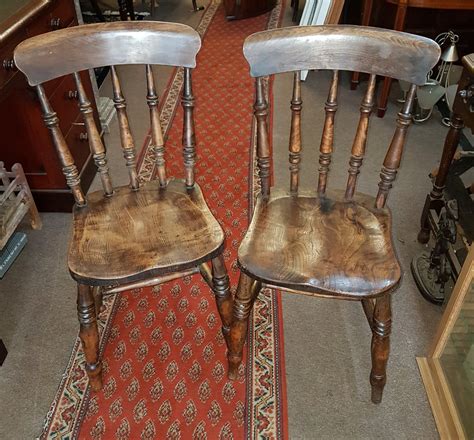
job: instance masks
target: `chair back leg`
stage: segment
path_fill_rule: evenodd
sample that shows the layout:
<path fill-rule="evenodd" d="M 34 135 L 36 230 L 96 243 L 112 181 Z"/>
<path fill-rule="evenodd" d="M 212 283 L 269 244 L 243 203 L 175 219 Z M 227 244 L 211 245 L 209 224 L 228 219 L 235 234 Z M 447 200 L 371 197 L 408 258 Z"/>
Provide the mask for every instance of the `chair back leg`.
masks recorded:
<path fill-rule="evenodd" d="M 372 360 L 372 369 L 370 375 L 370 381 L 372 388 L 371 398 L 373 403 L 381 403 L 383 391 L 386 381 L 386 370 L 389 354 L 390 343 L 389 338 L 391 331 L 391 294 L 387 294 L 377 299 L 375 303 L 374 313 L 372 323 L 372 342 L 371 346 Z"/>
<path fill-rule="evenodd" d="M 78 317 L 80 325 L 80 330 L 79 334 L 84 352 L 86 361 L 86 370 L 92 390 L 97 391 L 101 390 L 102 386 L 102 366 L 99 360 L 99 336 L 96 315 L 96 306 L 92 288 L 83 284 L 78 284 L 77 305 Z"/>

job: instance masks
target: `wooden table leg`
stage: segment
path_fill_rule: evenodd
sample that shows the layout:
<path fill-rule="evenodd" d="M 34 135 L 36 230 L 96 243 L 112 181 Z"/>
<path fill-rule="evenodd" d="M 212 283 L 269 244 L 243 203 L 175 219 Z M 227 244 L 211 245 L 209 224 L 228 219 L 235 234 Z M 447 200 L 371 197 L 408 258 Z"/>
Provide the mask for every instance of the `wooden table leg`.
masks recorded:
<path fill-rule="evenodd" d="M 362 18 L 361 25 L 365 26 L 369 25 L 372 12 L 373 4 L 373 0 L 365 0 L 364 3 Z M 351 87 L 350 85 L 351 90 L 355 90 L 357 87 L 359 83 L 360 72 L 353 72 L 351 80 Z M 293 21 L 295 21 L 294 18 Z"/>
<path fill-rule="evenodd" d="M 381 118 L 384 117 L 387 107 L 388 98 L 390 91 L 392 80 L 392 78 L 385 77 L 384 80 L 382 90 L 379 99 L 377 112 L 377 116 Z M 394 26 L 394 30 L 403 31 L 405 22 L 407 8 L 407 4 L 408 0 L 399 0 Z"/>
<path fill-rule="evenodd" d="M 461 116 L 457 114 L 453 114 L 450 121 L 450 128 L 446 137 L 442 154 L 440 165 L 431 191 L 427 196 L 420 220 L 421 228 L 418 234 L 418 242 L 425 244 L 429 241 L 430 236 L 429 215 L 429 211 L 434 208 L 438 214 L 444 205 L 443 194 L 450 167 L 455 153 L 458 146 L 462 129 L 464 125 Z"/>

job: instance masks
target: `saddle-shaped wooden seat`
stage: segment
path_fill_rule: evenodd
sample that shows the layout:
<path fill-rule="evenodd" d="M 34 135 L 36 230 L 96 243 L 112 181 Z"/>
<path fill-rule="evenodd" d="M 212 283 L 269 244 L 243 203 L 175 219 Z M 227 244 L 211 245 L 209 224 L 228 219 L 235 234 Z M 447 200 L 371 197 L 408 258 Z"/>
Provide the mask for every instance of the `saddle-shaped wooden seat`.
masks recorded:
<path fill-rule="evenodd" d="M 197 184 L 188 190 L 183 180 L 171 180 L 166 187 L 162 188 L 157 180 L 149 182 L 136 191 L 127 186 L 116 188 L 113 197 L 104 197 L 101 191 L 89 194 L 87 206 L 74 206 L 73 235 L 69 252 L 68 263 L 71 274 L 78 282 L 94 285 L 105 285 L 132 282 L 142 279 L 146 276 L 155 276 L 185 270 L 217 256 L 222 252 L 224 241 L 224 234 L 219 224 L 212 215 Z"/>
<path fill-rule="evenodd" d="M 322 197 L 315 197 L 300 191 L 296 198 L 283 191 L 273 190 L 268 203 L 258 201 L 250 227 L 239 249 L 239 261 L 242 270 L 252 277 L 267 284 L 311 293 L 358 298 L 375 297 L 397 286 L 401 276 L 401 271 L 392 245 L 390 210 L 374 208 L 375 198 L 358 193 L 352 200 L 344 200 L 342 191 L 333 191 Z"/>

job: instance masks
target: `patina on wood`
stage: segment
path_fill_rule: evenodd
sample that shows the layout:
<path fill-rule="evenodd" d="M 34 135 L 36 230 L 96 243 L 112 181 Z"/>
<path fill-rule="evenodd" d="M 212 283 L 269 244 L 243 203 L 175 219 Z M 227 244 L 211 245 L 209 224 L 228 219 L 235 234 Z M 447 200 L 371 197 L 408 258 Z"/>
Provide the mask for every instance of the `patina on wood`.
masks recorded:
<path fill-rule="evenodd" d="M 228 341 L 232 316 L 232 298 L 223 254 L 225 237 L 222 228 L 210 212 L 200 188 L 195 181 L 196 144 L 193 113 L 194 103 L 191 80 L 191 68 L 195 66 L 195 59 L 200 46 L 200 36 L 191 28 L 182 24 L 151 22 L 129 22 L 87 25 L 54 32 L 24 41 L 15 51 L 15 59 L 31 85 L 36 86 L 46 125 L 49 129 L 68 185 L 74 195 L 73 224 L 68 257 L 69 271 L 78 284 L 77 306 L 81 339 L 85 353 L 86 369 L 93 390 L 100 390 L 102 386 L 97 316 L 101 309 L 103 295 L 159 283 L 200 272 L 215 294 L 217 307 L 222 320 L 222 332 Z M 87 131 L 87 139 L 104 189 L 86 196 L 81 189 L 80 176 L 60 127 L 59 120 L 46 96 L 42 83 L 66 74 L 72 74 L 77 88 L 78 103 Z M 105 148 L 94 120 L 92 108 L 77 71 L 111 64 L 113 98 L 118 117 L 121 145 L 129 176 L 129 185 L 114 188 L 107 162 Z M 153 63 L 184 67 L 184 84 L 182 102 L 184 109 L 183 134 L 183 153 L 186 172 L 184 180 L 167 178 L 165 164 L 165 150 L 152 67 Z M 126 101 L 122 90 L 116 65 L 143 64 L 147 82 L 146 101 L 149 107 L 152 143 L 156 153 L 158 180 L 140 183 L 137 171 L 135 147 L 126 110 Z"/>
<path fill-rule="evenodd" d="M 370 115 L 373 107 L 376 75 L 389 75 L 420 84 L 424 82 L 427 73 L 437 62 L 441 51 L 435 42 L 422 37 L 391 31 L 351 26 L 308 26 L 261 32 L 248 37 L 244 45 L 244 53 L 250 66 L 251 75 L 256 77 L 256 98 L 254 111 L 257 122 L 257 161 L 260 171 L 261 190 L 249 229 L 239 248 L 238 259 L 242 271 L 234 304 L 234 320 L 230 331 L 229 378 L 236 379 L 246 337 L 248 320 L 253 304 L 262 286 L 275 287 L 294 293 L 316 296 L 360 301 L 372 331 L 372 368 L 370 376 L 373 403 L 380 403 L 385 385 L 391 325 L 391 295 L 401 280 L 401 270 L 395 253 L 391 235 L 391 213 L 385 205 L 399 166 L 406 138 L 416 87 L 412 84 L 403 108 L 398 115 L 395 130 L 382 167 L 378 192 L 375 198 L 358 192 L 356 186 L 366 149 Z M 271 154 L 267 120 L 269 109 L 262 92 L 262 76 L 296 70 L 321 69 L 333 70 L 333 74 L 325 110 L 326 114 L 320 148 L 318 186 L 316 191 L 310 192 L 298 190 L 298 174 L 301 150 L 301 119 L 302 103 L 298 72 L 295 75 L 291 106 L 292 114 L 290 136 L 290 191 L 270 189 Z M 360 109 L 360 117 L 350 155 L 346 190 L 327 190 L 334 139 L 334 122 L 337 105 L 338 70 L 361 70 L 371 75 Z"/>

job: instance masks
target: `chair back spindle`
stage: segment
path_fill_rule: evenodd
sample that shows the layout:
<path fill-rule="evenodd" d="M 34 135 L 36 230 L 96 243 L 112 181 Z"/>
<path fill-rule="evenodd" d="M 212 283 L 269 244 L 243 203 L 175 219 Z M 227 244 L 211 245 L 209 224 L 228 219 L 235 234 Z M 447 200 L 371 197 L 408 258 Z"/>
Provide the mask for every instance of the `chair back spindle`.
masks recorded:
<path fill-rule="evenodd" d="M 62 132 L 59 126 L 59 119 L 53 110 L 47 97 L 43 87 L 41 84 L 36 86 L 36 89 L 42 111 L 44 124 L 50 131 L 53 143 L 62 166 L 62 171 L 66 179 L 67 184 L 71 190 L 76 203 L 78 206 L 82 206 L 86 205 L 86 200 L 83 192 L 81 188 L 81 183 L 78 171 L 71 153 L 68 147 Z"/>
<path fill-rule="evenodd" d="M 355 137 L 353 143 L 349 163 L 348 178 L 346 187 L 345 198 L 348 199 L 352 199 L 355 191 L 358 175 L 360 171 L 365 153 L 366 147 L 369 124 L 369 120 L 374 103 L 374 97 L 376 82 L 376 75 L 372 74 L 369 79 L 367 90 L 360 107 L 360 117 Z"/>
<path fill-rule="evenodd" d="M 406 139 L 407 130 L 411 123 L 412 119 L 412 110 L 416 93 L 416 85 L 412 84 L 409 90 L 406 99 L 402 109 L 398 114 L 395 132 L 384 160 L 380 175 L 381 180 L 378 184 L 379 188 L 375 203 L 375 208 L 384 208 L 388 195 L 396 176 L 400 163 Z"/>
<path fill-rule="evenodd" d="M 87 131 L 90 149 L 99 173 L 105 196 L 109 196 L 113 194 L 113 186 L 107 162 L 104 145 L 94 119 L 93 110 L 92 106 L 87 96 L 79 74 L 76 71 L 73 75 L 76 87 L 78 93 L 79 107 Z"/>
<path fill-rule="evenodd" d="M 182 99 L 182 105 L 184 113 L 183 133 L 182 138 L 183 156 L 185 171 L 185 178 L 186 186 L 190 188 L 194 186 L 195 177 L 194 174 L 194 168 L 196 160 L 195 141 L 194 112 L 194 98 L 192 92 L 191 70 L 188 68 L 184 68 L 184 83 Z"/>
<path fill-rule="evenodd" d="M 334 70 L 329 92 L 327 100 L 325 104 L 325 119 L 320 146 L 318 185 L 318 194 L 325 195 L 327 183 L 327 178 L 332 157 L 334 137 L 334 121 L 336 112 L 338 107 L 337 103 L 338 83 L 339 74 L 337 70 Z"/>
<path fill-rule="evenodd" d="M 298 190 L 299 180 L 299 169 L 300 167 L 302 143 L 301 138 L 301 112 L 302 108 L 301 91 L 301 72 L 297 70 L 294 74 L 293 94 L 290 107 L 292 112 L 289 146 L 289 151 L 290 191 L 292 194 L 296 194 Z"/>
<path fill-rule="evenodd" d="M 269 137 L 267 124 L 268 108 L 268 104 L 265 97 L 263 87 L 263 77 L 256 77 L 256 100 L 254 106 L 254 113 L 257 123 L 257 162 L 259 170 L 259 174 L 261 187 L 261 194 L 264 199 L 268 198 L 270 191 L 270 162 L 271 164 Z"/>
<path fill-rule="evenodd" d="M 156 161 L 158 179 L 161 186 L 166 186 L 167 181 L 166 178 L 166 171 L 164 155 L 165 151 L 163 135 L 161 126 L 160 115 L 158 106 L 159 100 L 156 90 L 153 74 L 152 66 L 147 64 L 146 68 L 147 90 L 147 103 L 149 108 L 152 144 L 155 152 L 155 163 Z"/>
<path fill-rule="evenodd" d="M 139 183 L 136 165 L 136 153 L 133 138 L 130 130 L 128 118 L 126 110 L 126 102 L 122 92 L 120 83 L 115 66 L 111 66 L 111 75 L 113 90 L 113 98 L 114 104 L 117 114 L 119 124 L 121 143 L 124 157 L 126 161 L 126 165 L 129 173 L 130 188 L 134 189 L 139 189 Z"/>

